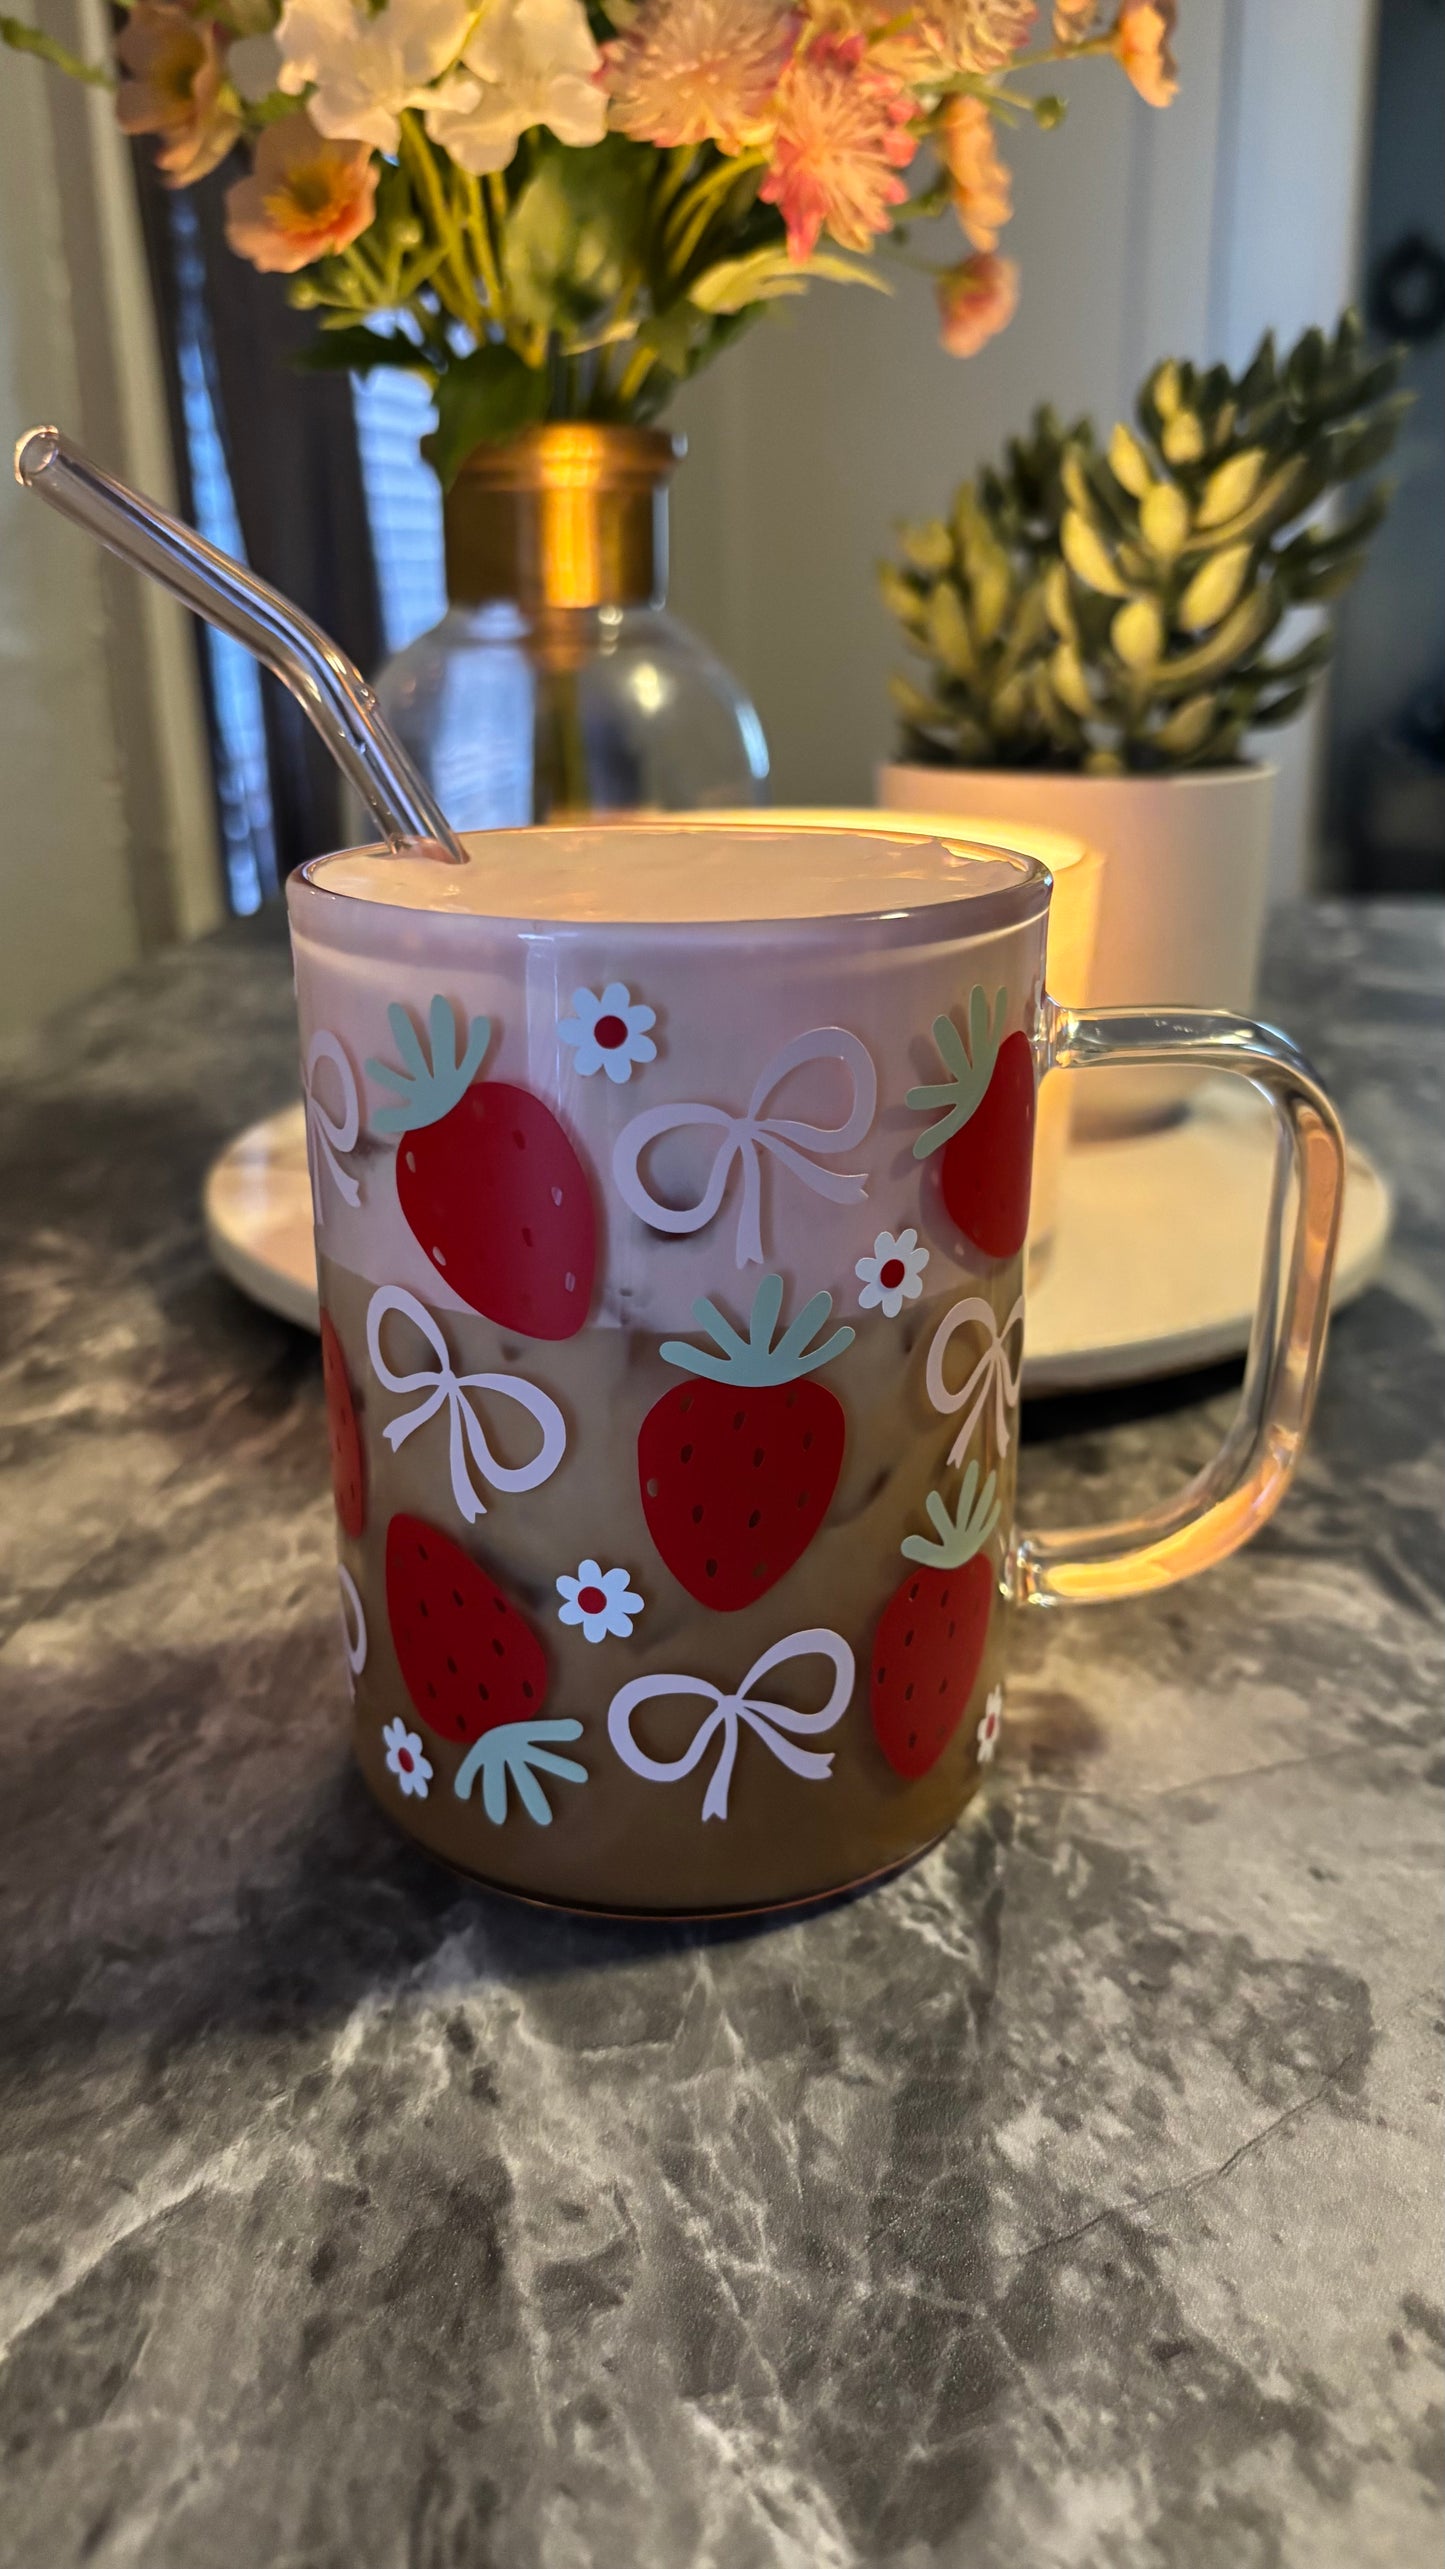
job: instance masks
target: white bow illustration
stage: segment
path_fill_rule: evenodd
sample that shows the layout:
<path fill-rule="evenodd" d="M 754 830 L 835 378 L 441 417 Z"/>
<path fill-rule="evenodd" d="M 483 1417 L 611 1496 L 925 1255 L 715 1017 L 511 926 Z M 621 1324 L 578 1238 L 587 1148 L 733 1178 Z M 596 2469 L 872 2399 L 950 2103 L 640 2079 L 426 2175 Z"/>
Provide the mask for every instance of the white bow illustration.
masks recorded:
<path fill-rule="evenodd" d="M 854 1149 L 869 1132 L 877 1104 L 877 1075 L 871 1055 L 857 1036 L 832 1026 L 806 1032 L 785 1044 L 756 1081 L 746 1113 L 737 1117 L 716 1106 L 686 1102 L 650 1108 L 630 1121 L 616 1140 L 613 1161 L 614 1181 L 626 1205 L 653 1229 L 677 1235 L 700 1231 L 713 1219 L 723 1201 L 735 1160 L 742 1163 L 743 1179 L 736 1248 L 736 1266 L 764 1263 L 761 1229 L 761 1153 L 766 1150 L 816 1194 L 840 1204 L 859 1202 L 867 1195 L 866 1173 L 845 1174 L 821 1167 L 813 1153 L 830 1156 Z M 704 1191 L 695 1205 L 676 1208 L 658 1202 L 641 1174 L 640 1157 L 649 1144 L 666 1133 L 693 1127 L 715 1128 L 721 1136 Z M 790 1072 L 818 1059 L 839 1061 L 851 1077 L 852 1105 L 844 1123 L 831 1128 L 763 1113 L 773 1092 Z"/>
<path fill-rule="evenodd" d="M 314 1035 L 307 1051 L 305 1069 L 305 1106 L 310 1145 L 308 1156 L 315 1225 L 322 1225 L 321 1175 L 324 1166 L 342 1200 L 352 1208 L 360 1204 L 360 1181 L 341 1166 L 340 1155 L 355 1148 L 360 1132 L 360 1102 L 355 1076 L 348 1058 L 337 1037 L 324 1030 Z M 341 1110 L 338 1118 L 317 1092 L 316 1076 L 318 1065 L 325 1060 L 333 1066 L 340 1082 Z"/>
<path fill-rule="evenodd" d="M 975 1428 L 993 1399 L 996 1449 L 1000 1459 L 1008 1453 L 1011 1436 L 1011 1415 L 1017 1409 L 1022 1369 L 1022 1335 L 1016 1359 L 1011 1366 L 1006 1343 L 1015 1327 L 1023 1328 L 1024 1300 L 1018 1297 L 1001 1328 L 989 1303 L 975 1296 L 956 1303 L 941 1321 L 930 1346 L 926 1369 L 926 1387 L 933 1407 L 943 1415 L 966 1412 L 948 1458 L 953 1465 L 961 1463 Z M 986 1333 L 984 1351 L 960 1389 L 951 1391 L 943 1377 L 943 1356 L 955 1332 L 970 1324 L 980 1325 Z"/>
<path fill-rule="evenodd" d="M 608 1716 L 609 1735 L 616 1753 L 635 1774 L 657 1783 L 681 1779 L 699 1766 L 716 1734 L 721 1734 L 721 1746 L 702 1807 L 702 1820 L 726 1819 L 730 1786 L 742 1727 L 745 1723 L 792 1773 L 816 1781 L 830 1776 L 834 1753 L 803 1750 L 793 1740 L 826 1732 L 838 1722 L 852 1697 L 855 1669 L 854 1654 L 836 1632 L 816 1627 L 788 1637 L 769 1648 L 752 1666 L 735 1694 L 726 1694 L 707 1681 L 687 1675 L 659 1675 L 633 1680 L 612 1699 Z M 668 1761 L 651 1758 L 632 1738 L 632 1715 L 645 1700 L 696 1695 L 712 1706 L 680 1758 Z M 825 1705 L 815 1713 L 800 1713 L 767 1699 L 753 1700 L 754 1688 L 769 1674 L 790 1660 L 817 1655 L 831 1661 L 835 1680 Z"/>
<path fill-rule="evenodd" d="M 476 1482 L 484 1479 L 503 1492 L 529 1491 L 548 1480 L 562 1459 L 567 1441 L 563 1413 L 547 1393 L 519 1376 L 485 1373 L 459 1377 L 453 1370 L 443 1335 L 432 1313 L 406 1289 L 385 1286 L 373 1294 L 367 1313 L 367 1343 L 372 1368 L 383 1387 L 396 1394 L 424 1393 L 418 1406 L 388 1423 L 382 1432 L 394 1451 L 445 1406 L 449 1415 L 450 1468 L 453 1493 L 464 1522 L 473 1524 L 487 1511 Z M 491 1451 L 483 1425 L 467 1395 L 472 1392 L 490 1393 L 524 1407 L 543 1432 L 541 1449 L 529 1463 L 506 1467 Z M 406 1318 L 426 1340 L 437 1360 L 436 1369 L 397 1374 L 386 1364 L 381 1345 L 382 1325 L 392 1313 Z"/>
<path fill-rule="evenodd" d="M 341 1596 L 341 1620 L 344 1654 L 348 1672 L 348 1689 L 354 1699 L 357 1679 L 364 1669 L 368 1652 L 368 1634 L 363 1606 L 355 1580 L 345 1564 L 338 1564 L 338 1580 Z"/>

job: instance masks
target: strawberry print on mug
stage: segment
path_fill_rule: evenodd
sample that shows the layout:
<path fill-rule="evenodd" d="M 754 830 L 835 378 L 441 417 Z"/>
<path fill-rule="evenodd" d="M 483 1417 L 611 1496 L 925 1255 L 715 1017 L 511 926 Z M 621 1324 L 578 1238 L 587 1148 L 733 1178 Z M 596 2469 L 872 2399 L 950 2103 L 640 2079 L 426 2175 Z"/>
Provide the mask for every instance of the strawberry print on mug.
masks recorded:
<path fill-rule="evenodd" d="M 585 1324 L 596 1278 L 596 1221 L 590 1182 L 573 1144 L 550 1106 L 529 1089 L 479 1077 L 493 1031 L 488 1017 L 472 1019 L 459 1057 L 456 1012 L 439 993 L 428 1010 L 429 1056 L 406 1008 L 393 1004 L 387 1015 L 402 1067 L 368 1059 L 371 1078 L 397 1091 L 400 1102 L 376 1112 L 375 1130 L 399 1135 L 395 1186 L 405 1221 L 428 1259 L 460 1299 L 502 1328 L 549 1341 L 569 1338 Z"/>
<path fill-rule="evenodd" d="M 811 1377 L 850 1346 L 856 1333 L 847 1325 L 813 1345 L 832 1312 L 832 1297 L 824 1291 L 810 1300 L 774 1343 L 784 1292 L 782 1277 L 770 1274 L 757 1286 L 746 1341 L 708 1298 L 695 1304 L 696 1321 L 715 1343 L 709 1348 L 665 1340 L 659 1355 L 693 1378 L 667 1391 L 644 1418 L 638 1439 L 638 1468 L 644 1515 L 660 1556 L 692 1598 L 720 1612 L 736 1611 L 768 1591 L 806 1551 L 828 1511 L 841 1470 L 846 1428 L 837 1394 Z"/>
<path fill-rule="evenodd" d="M 956 1229 L 987 1259 L 1010 1259 L 1022 1250 L 1028 1229 L 1035 1108 L 1035 1076 L 1031 1044 L 1022 1030 L 1004 1036 L 1009 1003 L 1007 989 L 998 989 L 991 1007 L 985 990 L 976 984 L 970 994 L 967 1044 L 950 1016 L 937 1017 L 932 1030 L 948 1076 L 943 1080 L 909 1089 L 905 1103 L 914 1110 L 944 1110 L 912 1146 L 918 1160 L 941 1151 L 938 1173 L 943 1204 Z"/>
<path fill-rule="evenodd" d="M 885 1758 L 898 1774 L 912 1780 L 925 1774 L 940 1758 L 964 1716 L 984 1656 L 997 1577 L 984 1549 L 998 1522 L 1000 1509 L 993 1472 L 980 1488 L 977 1462 L 968 1465 L 952 1513 L 936 1490 L 928 1494 L 927 1511 L 935 1530 L 934 1537 L 909 1536 L 899 1548 L 914 1565 L 885 1607 L 876 1631 L 871 1676 L 871 1708 L 875 1736 Z"/>
<path fill-rule="evenodd" d="M 452 1788 L 465 1801 L 480 1777 L 484 1815 L 496 1827 L 505 1823 L 513 1794 L 528 1818 L 545 1827 L 552 1818 L 541 1776 L 585 1785 L 588 1771 L 558 1750 L 582 1737 L 582 1724 L 574 1719 L 543 1719 L 549 1677 L 545 1649 L 525 1615 L 477 1563 L 437 1529 L 416 1516 L 397 1516 L 387 1528 L 386 1589 L 389 1627 L 398 1663 L 417 1717 L 439 1738 L 466 1749 Z"/>

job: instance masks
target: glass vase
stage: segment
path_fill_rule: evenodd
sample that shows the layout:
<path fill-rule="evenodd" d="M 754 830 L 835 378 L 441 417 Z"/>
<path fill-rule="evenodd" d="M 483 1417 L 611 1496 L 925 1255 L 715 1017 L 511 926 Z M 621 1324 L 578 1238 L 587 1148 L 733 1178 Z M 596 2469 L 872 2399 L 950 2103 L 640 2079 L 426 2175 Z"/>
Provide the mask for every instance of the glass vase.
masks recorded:
<path fill-rule="evenodd" d="M 670 812 L 762 802 L 769 760 L 761 724 L 747 696 L 715 655 L 666 608 L 668 482 L 683 442 L 658 430 L 561 423 L 530 429 L 506 443 L 479 448 L 463 467 L 444 502 L 448 609 L 441 621 L 390 660 L 375 683 L 381 706 L 457 828 L 510 826 L 600 812 Z"/>

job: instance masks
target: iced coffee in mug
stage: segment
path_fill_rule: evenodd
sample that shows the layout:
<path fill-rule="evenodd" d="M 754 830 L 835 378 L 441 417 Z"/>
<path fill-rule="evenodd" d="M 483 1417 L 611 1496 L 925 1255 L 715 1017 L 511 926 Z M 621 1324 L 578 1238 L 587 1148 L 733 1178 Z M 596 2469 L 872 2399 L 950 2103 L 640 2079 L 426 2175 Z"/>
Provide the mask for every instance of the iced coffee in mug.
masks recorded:
<path fill-rule="evenodd" d="M 822 1896 L 892 1868 L 940 1836 L 973 1793 L 1006 1719 L 1008 1625 L 1020 1606 L 1138 1594 L 1217 1561 L 1262 1524 L 1289 1480 L 1317 1380 L 1344 1169 L 1338 1122 L 1285 1039 L 1231 1017 L 1064 1012 L 1044 988 L 1049 873 L 1009 850 L 868 832 L 782 829 L 661 823 L 477 835 L 465 867 L 359 850 L 309 864 L 289 889 L 301 1026 L 346 1650 L 359 1763 L 377 1800 L 434 1855 L 496 1887 L 574 1908 L 662 1915 L 753 1910 Z M 1274 1102 L 1282 1144 L 1242 1411 L 1216 1461 L 1190 1488 L 1138 1522 L 1049 1534 L 1019 1530 L 1014 1509 L 1031 1157 L 1038 1083 L 1057 1069 L 1163 1062 L 1240 1071 Z"/>

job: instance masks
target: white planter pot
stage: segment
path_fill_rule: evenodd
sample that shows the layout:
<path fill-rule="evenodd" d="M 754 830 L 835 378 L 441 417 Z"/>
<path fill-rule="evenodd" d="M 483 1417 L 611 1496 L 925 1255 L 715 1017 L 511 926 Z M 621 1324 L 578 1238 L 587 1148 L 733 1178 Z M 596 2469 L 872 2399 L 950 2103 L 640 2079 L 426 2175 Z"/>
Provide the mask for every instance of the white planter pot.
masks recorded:
<path fill-rule="evenodd" d="M 1006 837 L 1009 823 L 1026 823 L 1071 833 L 1098 851 L 1103 860 L 1098 920 L 1085 1004 L 1098 1007 L 1147 1004 L 1253 1012 L 1266 908 L 1270 822 L 1275 770 L 1266 766 L 1166 777 L 1109 777 L 889 764 L 879 771 L 879 801 L 888 809 L 947 812 L 980 834 Z M 1195 1076 L 1131 1071 L 1083 1082 L 1075 1102 L 1075 1128 L 1083 1135 L 1136 1131 L 1178 1112 Z"/>

